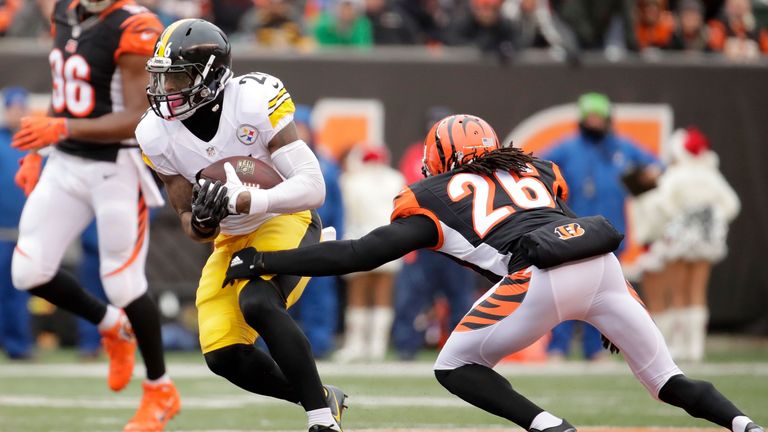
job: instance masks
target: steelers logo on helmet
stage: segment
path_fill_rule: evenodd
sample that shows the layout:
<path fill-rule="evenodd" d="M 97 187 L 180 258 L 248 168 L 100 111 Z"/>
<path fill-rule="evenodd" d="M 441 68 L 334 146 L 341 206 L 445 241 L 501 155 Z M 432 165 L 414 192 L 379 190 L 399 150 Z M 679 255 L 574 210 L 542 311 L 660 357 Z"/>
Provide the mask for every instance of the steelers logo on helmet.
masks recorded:
<path fill-rule="evenodd" d="M 199 108 L 215 100 L 231 77 L 231 47 L 225 34 L 216 26 L 206 21 L 198 19 L 183 19 L 175 22 L 168 26 L 158 39 L 154 55 L 147 63 L 146 68 L 150 75 L 150 82 L 147 88 L 147 96 L 154 113 L 167 120 L 182 120 L 188 118 Z"/>
<path fill-rule="evenodd" d="M 464 164 L 470 163 L 477 158 L 489 152 L 500 148 L 498 137 L 492 127 L 484 120 L 476 116 L 463 114 L 449 116 L 437 122 L 429 131 L 424 142 L 424 152 L 422 172 L 425 177 L 444 173 Z"/>

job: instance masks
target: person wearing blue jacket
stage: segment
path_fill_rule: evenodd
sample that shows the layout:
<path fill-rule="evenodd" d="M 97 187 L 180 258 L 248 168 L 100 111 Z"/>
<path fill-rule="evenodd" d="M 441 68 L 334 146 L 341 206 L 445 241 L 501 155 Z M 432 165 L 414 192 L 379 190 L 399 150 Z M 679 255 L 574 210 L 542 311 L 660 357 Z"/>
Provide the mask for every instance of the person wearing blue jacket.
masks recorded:
<path fill-rule="evenodd" d="M 656 177 L 660 172 L 660 165 L 657 159 L 630 140 L 617 135 L 611 128 L 611 103 L 607 96 L 599 93 L 585 93 L 578 99 L 579 119 L 579 130 L 577 134 L 556 145 L 552 150 L 540 156 L 556 163 L 569 186 L 569 197 L 567 203 L 578 216 L 604 215 L 621 233 L 626 233 L 625 202 L 627 191 L 622 181 L 622 176 L 633 171 L 643 171 L 645 177 Z M 551 357 L 568 356 L 575 321 L 567 321 L 554 328 L 548 350 Z M 586 359 L 598 359 L 602 349 L 600 334 L 594 327 L 584 322 L 583 352 Z M 620 256 L 625 247 L 624 241 L 615 253 Z"/>
<path fill-rule="evenodd" d="M 334 348 L 334 339 L 338 323 L 338 310 L 339 306 L 338 287 L 338 277 L 313 277 L 306 287 L 298 304 L 293 309 L 298 322 L 309 340 L 313 354 L 317 358 L 324 358 L 329 356 Z M 338 239 L 343 237 L 344 215 L 342 196 L 339 184 L 341 169 L 337 163 L 317 150 L 314 144 L 313 135 L 310 121 L 311 115 L 311 107 L 297 104 L 294 119 L 300 138 L 312 146 L 315 151 L 326 185 L 326 195 L 325 202 L 317 211 L 322 221 L 323 227 L 335 227 Z"/>
<path fill-rule="evenodd" d="M 10 359 L 29 359 L 32 355 L 33 339 L 31 333 L 29 312 L 27 306 L 29 293 L 14 289 L 11 278 L 11 260 L 16 243 L 19 221 L 25 198 L 23 191 L 14 184 L 14 176 L 19 166 L 19 161 L 25 153 L 10 147 L 13 134 L 18 127 L 21 117 L 27 113 L 27 91 L 19 87 L 10 87 L 3 90 L 5 117 L 0 128 L 0 186 L 4 192 L 0 196 L 0 345 Z"/>

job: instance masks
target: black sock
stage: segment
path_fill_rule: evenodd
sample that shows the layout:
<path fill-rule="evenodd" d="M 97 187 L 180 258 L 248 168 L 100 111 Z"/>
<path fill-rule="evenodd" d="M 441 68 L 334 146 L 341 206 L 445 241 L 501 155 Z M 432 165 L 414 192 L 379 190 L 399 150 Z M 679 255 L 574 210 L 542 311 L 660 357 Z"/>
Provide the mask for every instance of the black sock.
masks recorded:
<path fill-rule="evenodd" d="M 437 379 L 447 390 L 469 403 L 488 412 L 511 421 L 527 430 L 532 423 L 535 417 L 545 411 L 512 389 L 511 384 L 502 376 L 490 368 L 484 366 L 471 364 L 451 370 L 436 370 L 435 375 Z"/>
<path fill-rule="evenodd" d="M 163 376 L 166 372 L 160 327 L 159 312 L 155 303 L 151 298 L 148 293 L 144 294 L 126 306 L 124 310 L 132 326 L 146 368 L 147 380 L 154 380 Z"/>
<path fill-rule="evenodd" d="M 299 403 L 299 398 L 295 391 L 273 359 L 265 352 L 249 345 L 236 344 L 212 351 L 204 355 L 207 364 L 213 372 L 225 378 L 234 384 L 247 391 L 288 401 L 294 403 Z"/>
<path fill-rule="evenodd" d="M 106 314 L 107 307 L 104 303 L 84 290 L 73 276 L 65 272 L 60 270 L 49 282 L 29 290 L 30 294 L 40 297 L 55 305 L 60 308 L 72 313 L 87 320 L 95 325 L 99 324 Z"/>
<path fill-rule="evenodd" d="M 240 306 L 247 323 L 260 334 L 269 349 L 271 355 L 295 391 L 304 409 L 308 411 L 327 407 L 325 396 L 308 340 L 297 324 L 290 316 L 285 307 L 285 296 L 274 282 L 257 279 L 247 284 L 240 295 Z"/>
<path fill-rule="evenodd" d="M 733 419 L 744 414 L 739 410 L 709 382 L 689 379 L 683 374 L 674 376 L 667 381 L 661 389 L 658 396 L 660 400 L 683 409 L 693 417 L 704 419 L 719 425 L 727 429 L 731 429 Z"/>

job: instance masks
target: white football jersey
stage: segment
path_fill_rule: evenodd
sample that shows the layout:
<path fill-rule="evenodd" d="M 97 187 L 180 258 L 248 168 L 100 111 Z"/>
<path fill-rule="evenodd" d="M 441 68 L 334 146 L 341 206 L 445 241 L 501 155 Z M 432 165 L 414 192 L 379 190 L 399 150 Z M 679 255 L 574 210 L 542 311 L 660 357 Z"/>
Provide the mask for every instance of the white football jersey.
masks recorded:
<path fill-rule="evenodd" d="M 279 79 L 264 73 L 251 73 L 233 78 L 225 86 L 220 120 L 217 132 L 209 142 L 202 141 L 193 134 L 179 121 L 168 121 L 156 116 L 150 109 L 143 117 L 136 129 L 136 138 L 142 150 L 145 162 L 158 173 L 164 175 L 181 175 L 194 185 L 196 173 L 219 160 L 234 156 L 249 156 L 260 160 L 274 167 L 267 145 L 279 131 L 293 120 L 295 107 L 289 94 Z M 230 215 L 221 222 L 221 232 L 227 234 L 247 234 L 276 214 L 257 215 Z"/>

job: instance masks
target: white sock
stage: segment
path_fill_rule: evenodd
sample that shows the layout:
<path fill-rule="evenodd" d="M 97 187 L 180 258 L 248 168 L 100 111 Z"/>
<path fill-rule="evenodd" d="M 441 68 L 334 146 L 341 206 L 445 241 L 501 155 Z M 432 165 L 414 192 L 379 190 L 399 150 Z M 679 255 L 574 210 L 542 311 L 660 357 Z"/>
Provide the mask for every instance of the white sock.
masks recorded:
<path fill-rule="evenodd" d="M 670 319 L 670 336 L 666 340 L 670 353 L 674 360 L 685 360 L 685 331 L 686 325 L 685 321 L 686 315 L 683 308 L 673 308 L 668 311 Z"/>
<path fill-rule="evenodd" d="M 745 432 L 745 429 L 747 425 L 753 421 L 751 419 L 745 416 L 738 416 L 733 419 L 732 424 L 732 432 Z"/>
<path fill-rule="evenodd" d="M 167 384 L 171 383 L 171 380 L 167 373 L 165 373 L 160 377 L 154 380 L 149 380 L 148 378 L 145 382 L 151 385 L 158 385 Z"/>
<path fill-rule="evenodd" d="M 709 316 L 706 306 L 692 306 L 687 309 L 686 325 L 688 326 L 686 338 L 687 348 L 687 356 L 689 360 L 698 362 L 703 360 L 705 352 L 706 334 L 706 329 Z"/>
<path fill-rule="evenodd" d="M 346 332 L 344 344 L 337 354 L 337 360 L 344 362 L 349 362 L 361 360 L 367 357 L 369 325 L 370 314 L 368 309 L 363 307 L 349 307 L 346 312 Z"/>
<path fill-rule="evenodd" d="M 563 423 L 563 420 L 545 411 L 535 417 L 529 428 L 532 429 L 545 430 L 545 429 L 557 426 Z"/>
<path fill-rule="evenodd" d="M 121 315 L 121 311 L 117 308 L 111 305 L 107 305 L 107 310 L 104 316 L 98 325 L 98 330 L 107 330 L 113 327 L 118 321 Z"/>
<path fill-rule="evenodd" d="M 671 336 L 671 329 L 673 324 L 671 315 L 668 310 L 666 310 L 661 312 L 650 314 L 657 327 L 663 335 L 665 342 L 669 343 Z"/>
<path fill-rule="evenodd" d="M 340 431 L 340 429 L 333 417 L 329 408 L 324 408 L 314 410 L 307 411 L 308 423 L 308 427 L 312 427 L 314 425 L 328 426 L 335 430 Z"/>
<path fill-rule="evenodd" d="M 370 344 L 370 348 L 369 355 L 372 360 L 383 360 L 386 354 L 389 342 L 389 338 L 391 333 L 394 314 L 393 309 L 389 307 L 380 307 L 378 306 L 373 308 L 371 319 Z"/>

